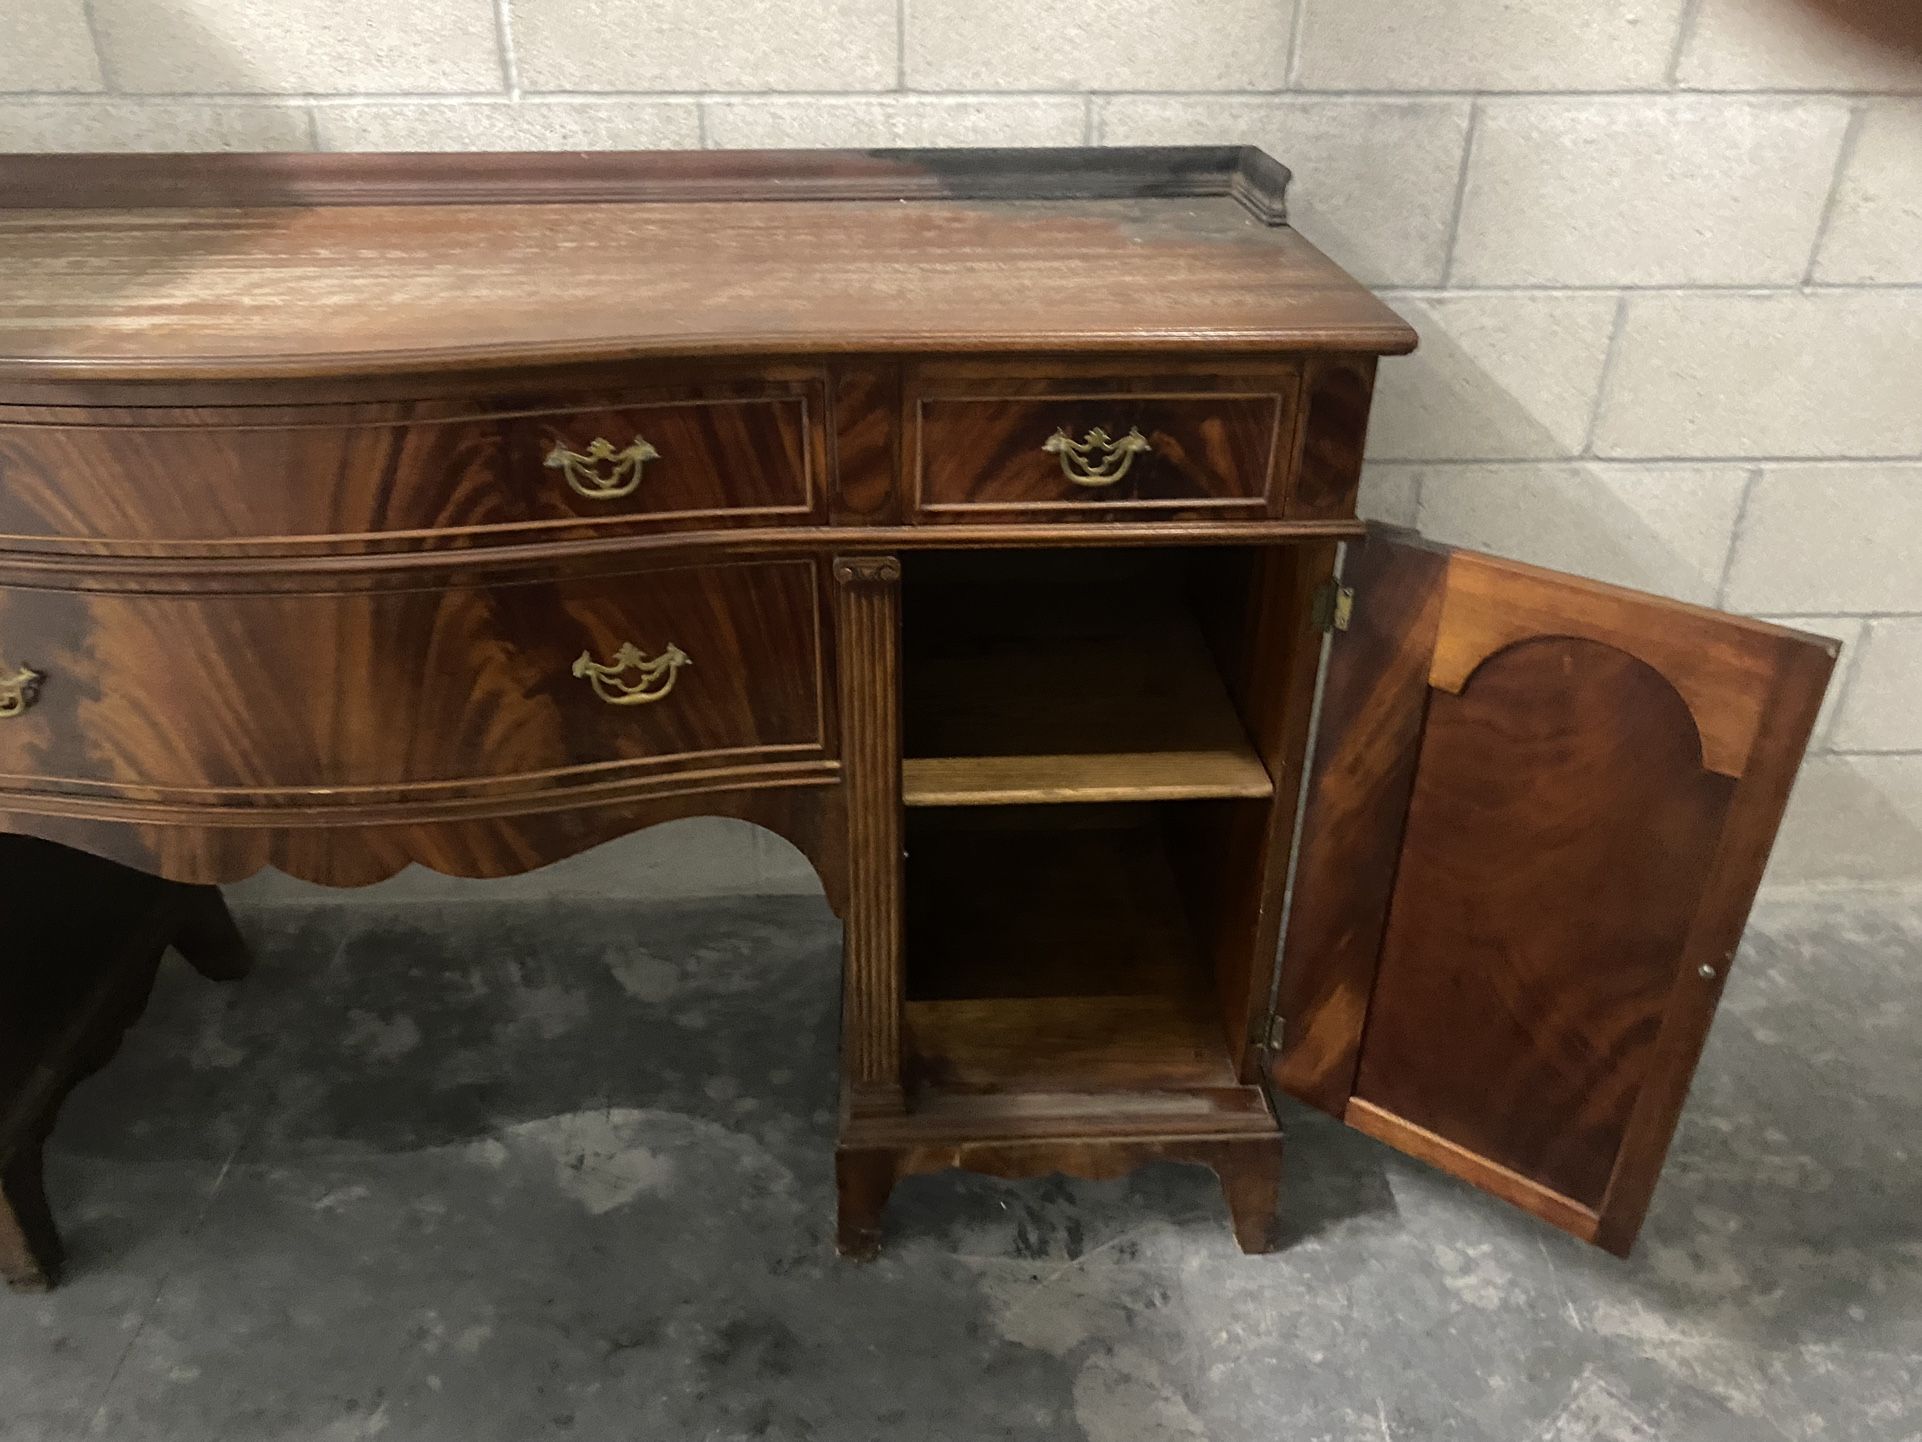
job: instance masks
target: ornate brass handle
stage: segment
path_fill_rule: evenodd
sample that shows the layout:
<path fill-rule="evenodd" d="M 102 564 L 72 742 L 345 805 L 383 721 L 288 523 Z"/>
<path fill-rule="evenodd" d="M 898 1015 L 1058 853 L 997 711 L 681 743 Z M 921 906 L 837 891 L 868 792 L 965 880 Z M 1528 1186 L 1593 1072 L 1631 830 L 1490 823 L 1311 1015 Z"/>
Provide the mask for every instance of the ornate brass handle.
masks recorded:
<path fill-rule="evenodd" d="M 616 500 L 632 494 L 639 487 L 645 462 L 660 458 L 656 448 L 639 437 L 619 451 L 607 439 L 596 437 L 584 453 L 576 452 L 557 442 L 549 451 L 544 462 L 546 468 L 560 470 L 573 490 L 585 497 L 596 500 Z"/>
<path fill-rule="evenodd" d="M 1118 439 L 1111 438 L 1103 428 L 1097 427 L 1088 432 L 1080 442 L 1072 440 L 1065 429 L 1059 429 L 1042 445 L 1044 451 L 1058 456 L 1064 475 L 1075 484 L 1087 487 L 1104 487 L 1114 484 L 1127 475 L 1136 456 L 1152 449 L 1152 443 L 1135 427 Z"/>
<path fill-rule="evenodd" d="M 618 649 L 610 666 L 594 662 L 590 652 L 584 652 L 573 665 L 573 676 L 589 680 L 599 698 L 610 705 L 625 706 L 646 704 L 661 700 L 672 690 L 681 668 L 692 664 L 691 659 L 672 643 L 659 655 L 650 659 L 633 643 L 625 643 Z M 637 678 L 631 682 L 620 679 L 631 669 Z"/>
<path fill-rule="evenodd" d="M 28 667 L 23 666 L 9 675 L 0 675 L 0 721 L 21 715 L 38 700 L 39 684 L 45 679 L 43 675 Z"/>

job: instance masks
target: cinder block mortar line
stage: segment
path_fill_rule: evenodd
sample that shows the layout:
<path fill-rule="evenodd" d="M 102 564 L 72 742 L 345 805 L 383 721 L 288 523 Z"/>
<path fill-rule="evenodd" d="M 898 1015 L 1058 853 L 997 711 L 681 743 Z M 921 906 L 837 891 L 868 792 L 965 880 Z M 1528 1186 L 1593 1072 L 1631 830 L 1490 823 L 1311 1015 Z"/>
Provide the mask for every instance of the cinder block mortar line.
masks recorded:
<path fill-rule="evenodd" d="M 1371 457 L 1370 466 L 1472 466 L 1480 468 L 1563 466 L 1643 468 L 1654 466 L 1681 467 L 1714 466 L 1784 468 L 1816 468 L 1836 466 L 1914 466 L 1922 463 L 1922 454 L 1883 456 L 1780 456 L 1659 454 L 1618 456 L 1596 454 L 1558 453 L 1535 456 L 1447 457 Z"/>
<path fill-rule="evenodd" d="M 95 12 L 94 0 L 81 0 L 82 17 L 88 31 L 89 41 L 104 90 L 111 92 L 113 88 L 113 81 L 108 71 L 106 52 L 102 42 L 101 28 Z"/>
<path fill-rule="evenodd" d="M 1859 103 L 1853 108 L 1838 151 L 1835 167 L 1819 218 L 1803 280 L 1806 287 L 1815 285 L 1815 275 L 1838 202 L 1840 193 L 1868 115 L 1868 105 Z"/>
<path fill-rule="evenodd" d="M 1689 42 L 1693 35 L 1703 0 L 1688 0 L 1678 22 L 1676 36 L 1665 71 L 1665 79 L 1668 87 L 1675 87 L 1679 76 L 1679 70 Z"/>
<path fill-rule="evenodd" d="M 1785 621 L 1810 621 L 1833 618 L 1861 621 L 1869 623 L 1914 620 L 1922 616 L 1922 611 L 1853 611 L 1831 607 L 1818 610 L 1786 610 L 1778 608 L 1760 608 L 1751 613 Z"/>
<path fill-rule="evenodd" d="M 498 47 L 505 93 L 510 101 L 517 101 L 522 94 L 517 58 L 514 44 L 509 0 L 493 0 Z"/>
<path fill-rule="evenodd" d="M 1774 282 L 1635 283 L 1621 282 L 1589 284 L 1549 283 L 1521 284 L 1445 284 L 1441 286 L 1382 284 L 1372 287 L 1380 294 L 1423 300 L 1454 296 L 1521 294 L 1560 295 L 1630 294 L 1635 295 L 1683 295 L 1705 293 L 1767 297 L 1870 291 L 1883 292 L 1922 292 L 1922 283 L 1910 281 L 1870 282 L 1810 282 L 1798 281 Z"/>
<path fill-rule="evenodd" d="M 1630 304 L 1630 296 L 1625 292 L 1618 296 L 1604 359 L 1598 378 L 1595 397 L 1584 433 L 1580 454 L 1584 458 L 1593 456 L 1596 433 L 1615 369 Z"/>
<path fill-rule="evenodd" d="M 1296 86 L 1299 73 L 1301 43 L 1309 0 L 1295 0 L 1295 7 L 1291 19 L 1284 75 L 1285 82 L 1291 91 Z"/>
<path fill-rule="evenodd" d="M 1442 288 L 1447 289 L 1452 278 L 1472 158 L 1481 112 L 1481 101 L 1477 99 L 1470 103 L 1470 110 L 1455 182 L 1447 241 L 1441 274 Z"/>
<path fill-rule="evenodd" d="M 927 92 L 880 90 L 821 91 L 593 91 L 523 89 L 512 98 L 504 90 L 327 92 L 321 91 L 129 93 L 123 92 L 30 91 L 0 92 L 0 105 L 23 103 L 63 105 L 80 109 L 117 104 L 190 104 L 277 107 L 312 104 L 346 107 L 361 105 L 506 104 L 645 103 L 708 99 L 747 102 L 902 100 L 972 104 L 1002 100 L 1080 101 L 1089 98 L 1089 91 L 973 91 Z"/>
<path fill-rule="evenodd" d="M 1296 86 L 1288 91 L 1248 92 L 1178 92 L 1144 91 L 1131 93 L 1156 96 L 1185 95 L 1197 98 L 1213 97 L 1394 100 L 1482 98 L 1491 101 L 1543 99 L 1548 100 L 1656 100 L 1683 97 L 1736 100 L 1759 99 L 1791 101 L 1814 100 L 1858 100 L 1922 96 L 1922 86 L 1909 90 L 1830 88 L 1810 89 L 1763 87 L 1732 89 L 1653 85 L 1645 87 L 1601 88 L 1446 88 L 1430 89 Z"/>
<path fill-rule="evenodd" d="M 1658 100 L 1689 97 L 1739 102 L 1765 100 L 1785 102 L 1824 101 L 1854 104 L 1922 98 L 1922 86 L 1912 91 L 1830 89 L 1826 90 L 1554 89 L 1515 90 L 1439 89 L 1139 90 L 1100 92 L 1106 100 L 1188 100 L 1221 103 L 1271 102 L 1280 105 L 1337 102 L 1480 102 L 1491 105 L 1516 100 Z M 327 98 L 348 102 L 412 102 L 505 95 L 505 91 L 465 92 L 383 92 L 375 91 L 291 92 L 124 91 L 113 86 L 108 75 L 108 89 L 100 92 L 30 91 L 0 92 L 0 101 L 100 101 L 112 98 L 136 101 L 264 102 Z M 748 89 L 715 93 L 732 97 L 789 100 L 901 96 L 979 100 L 1001 98 L 1084 99 L 1091 91 L 1052 89 L 971 90 L 903 86 L 896 89 Z M 683 98 L 696 92 L 663 90 L 531 91 L 523 87 L 520 95 L 612 100 Z M 96 56 L 106 73 L 105 57 L 96 44 Z"/>
<path fill-rule="evenodd" d="M 906 76 L 906 54 L 909 20 L 909 0 L 896 0 L 897 46 L 896 91 L 903 92 L 907 91 Z"/>
<path fill-rule="evenodd" d="M 1727 595 L 1735 557 L 1747 519 L 1753 494 L 1764 473 L 1761 467 L 1752 468 L 1744 482 L 1736 516 L 1731 527 L 1720 578 L 1717 585 L 1715 605 L 1726 610 Z"/>

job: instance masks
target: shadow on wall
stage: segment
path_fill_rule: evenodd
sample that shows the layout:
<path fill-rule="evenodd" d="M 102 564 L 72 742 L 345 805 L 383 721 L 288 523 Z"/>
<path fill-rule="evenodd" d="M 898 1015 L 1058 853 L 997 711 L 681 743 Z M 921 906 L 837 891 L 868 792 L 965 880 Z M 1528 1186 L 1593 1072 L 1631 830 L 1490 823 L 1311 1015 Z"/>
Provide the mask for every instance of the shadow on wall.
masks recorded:
<path fill-rule="evenodd" d="M 1370 440 L 1370 482 L 1381 485 L 1373 509 L 1384 519 L 1406 523 L 1437 540 L 1711 606 L 1716 604 L 1752 466 L 1713 462 L 1599 462 L 1570 454 L 1582 449 L 1588 405 L 1569 407 L 1526 353 L 1528 325 L 1513 325 L 1522 340 L 1506 346 L 1478 331 L 1472 314 L 1451 329 L 1450 301 L 1395 298 L 1396 306 L 1422 331 L 1422 347 L 1413 358 L 1384 361 Z M 1766 880 L 1770 889 L 1916 885 L 1922 837 L 1914 821 L 1922 802 L 1900 757 L 1826 754 L 1826 714 L 1811 742 Z M 1830 689 L 1844 685 L 1851 656 L 1843 655 Z M 1821 631 L 1821 623 L 1788 620 L 1788 625 Z M 1567 394 L 1580 398 L 1587 387 L 1571 384 Z"/>
<path fill-rule="evenodd" d="M 1915 0 L 1794 0 L 1802 7 L 1839 32 L 1903 58 L 1922 60 L 1922 5 Z"/>

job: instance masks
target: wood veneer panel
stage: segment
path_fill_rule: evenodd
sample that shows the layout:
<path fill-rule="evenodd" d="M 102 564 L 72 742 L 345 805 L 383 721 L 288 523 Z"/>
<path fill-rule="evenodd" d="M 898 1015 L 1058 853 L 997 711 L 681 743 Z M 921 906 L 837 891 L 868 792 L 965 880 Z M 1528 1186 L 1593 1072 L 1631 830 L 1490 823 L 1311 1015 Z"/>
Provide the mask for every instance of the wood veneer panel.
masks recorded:
<path fill-rule="evenodd" d="M 919 401 L 916 434 L 919 514 L 934 520 L 962 520 L 997 511 L 1032 519 L 1100 514 L 1117 519 L 1151 516 L 1266 515 L 1269 489 L 1276 467 L 1287 398 L 1283 395 L 1222 395 L 1197 392 L 1162 395 L 1135 392 L 981 396 L 924 395 Z M 1041 448 L 1058 429 L 1077 442 L 1098 428 L 1116 439 L 1138 430 L 1151 449 L 1134 457 L 1124 477 L 1097 489 L 1078 484 L 1065 474 L 1059 459 Z"/>
<path fill-rule="evenodd" d="M 438 586 L 345 593 L 144 596 L 0 589 L 0 630 L 12 661 L 45 673 L 35 705 L 0 728 L 0 788 L 15 795 L 120 797 L 192 808 L 373 806 L 500 794 L 640 774 L 829 755 L 818 573 L 813 560 L 784 560 L 497 585 L 444 574 Z M 628 642 L 655 656 L 676 645 L 690 658 L 662 700 L 638 706 L 609 706 L 573 668 L 581 654 L 609 664 Z"/>
<path fill-rule="evenodd" d="M 1733 782 L 1701 768 L 1699 740 L 1682 699 L 1661 675 L 1621 651 L 1582 639 L 1539 638 L 1504 651 L 1482 666 L 1460 696 L 1438 693 L 1431 700 L 1354 1090 L 1357 1098 L 1594 1210 L 1601 1205 L 1676 977 L 1676 966 L 1729 805 Z"/>
<path fill-rule="evenodd" d="M 1353 515 L 1362 466 L 1376 367 L 1373 356 L 1320 357 L 1308 365 L 1304 379 L 1300 426 L 1300 453 L 1285 511 L 1292 518 L 1335 518 Z"/>
<path fill-rule="evenodd" d="M 189 807 L 39 794 L 21 798 L 0 794 L 0 831 L 50 840 L 176 881 L 217 884 L 241 881 L 269 866 L 303 880 L 336 887 L 373 885 L 414 864 L 451 877 L 492 878 L 525 873 L 650 826 L 690 817 L 730 817 L 752 822 L 787 840 L 812 863 L 837 915 L 847 910 L 846 819 L 838 762 L 770 762 L 519 791 L 457 801 L 358 806 L 327 804 L 263 809 Z"/>
<path fill-rule="evenodd" d="M 231 380 L 356 376 L 660 357 L 1051 351 L 1303 353 L 1313 351 L 1407 351 L 1415 342 L 1409 327 L 1299 235 L 1255 216 L 1233 195 L 1025 200 L 703 200 L 405 204 L 225 204 L 211 182 L 196 195 L 189 171 L 145 208 L 0 210 L 0 381 Z M 102 162 L 69 161 L 68 183 L 80 189 Z"/>
<path fill-rule="evenodd" d="M 130 554 L 188 555 L 304 549 L 436 548 L 579 537 L 647 528 L 806 523 L 825 519 L 817 444 L 810 444 L 825 392 L 818 381 L 748 378 L 686 384 L 672 392 L 514 400 L 391 402 L 353 406 L 164 408 L 0 407 L 0 546 Z M 584 455 L 598 439 L 618 450 L 644 439 L 660 453 L 645 464 L 633 494 L 607 500 L 580 495 L 545 461 L 556 446 Z"/>
<path fill-rule="evenodd" d="M 1377 535 L 1352 553 L 1357 625 L 1335 647 L 1281 990 L 1286 1038 L 1276 1080 L 1362 1129 L 1619 1253 L 1634 1243 L 1837 648 L 1825 640 L 1511 563 Z M 1349 870 L 1350 890 L 1325 889 L 1338 869 Z"/>
<path fill-rule="evenodd" d="M 1325 682 L 1277 998 L 1284 1040 L 1272 1073 L 1278 1088 L 1338 1118 L 1348 1103 L 1375 974 L 1428 699 L 1428 674 L 1440 618 L 1449 552 L 1405 537 L 1371 537 L 1348 548 L 1342 578 L 1364 601 L 1355 608 L 1349 631 L 1340 636 Z"/>

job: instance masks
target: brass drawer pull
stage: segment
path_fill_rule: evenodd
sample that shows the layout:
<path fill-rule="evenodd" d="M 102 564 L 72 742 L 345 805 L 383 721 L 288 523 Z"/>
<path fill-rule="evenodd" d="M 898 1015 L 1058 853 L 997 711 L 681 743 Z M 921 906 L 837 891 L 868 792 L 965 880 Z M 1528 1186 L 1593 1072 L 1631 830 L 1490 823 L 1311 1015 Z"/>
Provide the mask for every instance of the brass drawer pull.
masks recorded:
<path fill-rule="evenodd" d="M 1111 439 L 1104 428 L 1096 427 L 1088 432 L 1079 443 L 1071 439 L 1065 429 L 1058 429 L 1042 446 L 1043 451 L 1058 456 L 1064 475 L 1075 484 L 1088 487 L 1103 487 L 1114 484 L 1127 475 L 1137 455 L 1152 450 L 1152 443 L 1135 427 L 1118 439 Z"/>
<path fill-rule="evenodd" d="M 561 470 L 571 489 L 592 500 L 616 500 L 632 494 L 639 487 L 645 462 L 659 458 L 659 453 L 649 442 L 637 437 L 628 447 L 618 450 L 607 439 L 596 437 L 584 453 L 576 452 L 557 442 L 549 451 L 544 462 L 545 468 Z"/>
<path fill-rule="evenodd" d="M 16 717 L 31 707 L 38 698 L 40 683 L 46 678 L 29 667 L 22 666 L 10 675 L 0 675 L 0 720 Z"/>
<path fill-rule="evenodd" d="M 573 667 L 573 676 L 589 680 L 599 698 L 610 705 L 625 706 L 645 704 L 661 700 L 672 690 L 681 668 L 692 664 L 691 659 L 672 643 L 658 656 L 650 658 L 632 643 L 625 643 L 615 654 L 612 666 L 594 662 L 590 652 L 583 652 Z M 632 682 L 621 680 L 622 674 L 630 670 L 637 672 L 637 679 Z"/>

